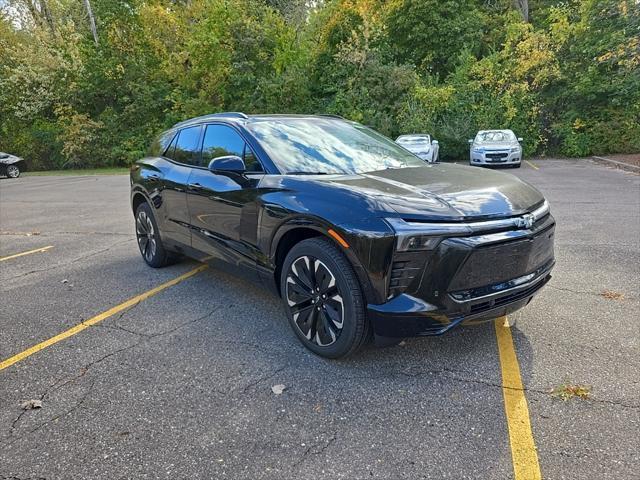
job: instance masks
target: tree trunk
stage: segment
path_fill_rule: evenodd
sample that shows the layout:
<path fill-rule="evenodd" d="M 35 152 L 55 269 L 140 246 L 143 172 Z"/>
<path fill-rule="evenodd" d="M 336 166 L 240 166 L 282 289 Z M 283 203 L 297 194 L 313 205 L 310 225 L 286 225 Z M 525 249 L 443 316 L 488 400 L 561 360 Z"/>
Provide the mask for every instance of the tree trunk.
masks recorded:
<path fill-rule="evenodd" d="M 53 19 L 46 0 L 39 0 L 40 9 L 41 13 L 50 29 L 52 35 L 55 35 L 55 27 Z"/>
<path fill-rule="evenodd" d="M 529 11 L 528 0 L 513 0 L 514 6 L 521 14 L 524 20 L 527 22 L 529 21 Z"/>
<path fill-rule="evenodd" d="M 94 39 L 95 44 L 98 45 L 98 38 L 95 20 L 90 2 L 90 0 L 84 0 L 85 8 L 86 8 L 89 19 L 91 31 Z"/>

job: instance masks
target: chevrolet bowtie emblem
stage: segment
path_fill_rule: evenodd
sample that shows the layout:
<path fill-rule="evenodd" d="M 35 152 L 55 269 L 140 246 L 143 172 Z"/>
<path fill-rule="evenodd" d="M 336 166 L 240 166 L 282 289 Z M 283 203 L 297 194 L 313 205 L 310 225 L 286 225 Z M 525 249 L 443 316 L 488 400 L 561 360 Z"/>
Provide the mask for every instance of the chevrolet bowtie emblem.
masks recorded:
<path fill-rule="evenodd" d="M 526 214 L 521 217 L 516 218 L 515 220 L 515 224 L 517 228 L 528 229 L 532 227 L 535 221 L 535 217 L 531 214 Z"/>

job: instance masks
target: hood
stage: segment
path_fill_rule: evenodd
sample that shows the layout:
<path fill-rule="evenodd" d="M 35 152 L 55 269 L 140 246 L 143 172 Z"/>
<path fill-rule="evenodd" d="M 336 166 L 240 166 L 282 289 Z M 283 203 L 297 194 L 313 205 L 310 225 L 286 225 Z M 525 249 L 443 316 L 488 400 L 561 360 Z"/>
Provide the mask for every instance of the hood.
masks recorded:
<path fill-rule="evenodd" d="M 474 143 L 472 148 L 478 148 L 486 150 L 501 149 L 505 149 L 518 146 L 518 143 L 514 142 L 493 142 L 489 143 Z"/>
<path fill-rule="evenodd" d="M 357 175 L 316 178 L 318 182 L 329 182 L 375 201 L 381 213 L 412 219 L 460 221 L 473 219 L 506 217 L 520 215 L 531 210 L 545 200 L 538 190 L 513 175 L 474 167 L 437 163 L 414 168 L 393 169 Z"/>
<path fill-rule="evenodd" d="M 0 156 L 0 164 L 11 164 L 19 162 L 23 160 L 21 157 L 19 157 L 7 154 L 3 154 L 7 156 Z"/>

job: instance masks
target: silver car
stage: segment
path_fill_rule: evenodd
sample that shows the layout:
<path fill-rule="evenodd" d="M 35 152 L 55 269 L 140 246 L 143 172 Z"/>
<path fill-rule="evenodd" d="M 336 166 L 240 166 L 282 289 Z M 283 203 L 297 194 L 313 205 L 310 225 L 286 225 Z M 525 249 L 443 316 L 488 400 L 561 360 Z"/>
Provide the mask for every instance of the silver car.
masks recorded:
<path fill-rule="evenodd" d="M 430 134 L 408 134 L 399 136 L 395 141 L 400 145 L 428 163 L 434 163 L 438 161 L 439 151 L 439 144 L 437 140 L 432 140 Z"/>
<path fill-rule="evenodd" d="M 522 160 L 522 148 L 520 143 L 523 139 L 517 138 L 512 130 L 480 130 L 473 140 L 469 139 L 470 149 L 470 164 L 479 166 L 482 165 L 501 165 L 510 166 L 514 168 L 519 168 Z"/>
<path fill-rule="evenodd" d="M 23 158 L 12 155 L 4 152 L 0 152 L 0 176 L 6 176 L 10 178 L 18 178 L 20 174 L 25 168 L 25 163 Z"/>

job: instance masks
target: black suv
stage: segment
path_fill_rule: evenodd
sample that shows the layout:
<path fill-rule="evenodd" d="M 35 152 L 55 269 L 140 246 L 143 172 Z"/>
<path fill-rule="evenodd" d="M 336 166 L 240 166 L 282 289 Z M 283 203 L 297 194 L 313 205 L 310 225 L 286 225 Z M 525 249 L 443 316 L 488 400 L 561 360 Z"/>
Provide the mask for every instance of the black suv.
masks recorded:
<path fill-rule="evenodd" d="M 226 267 L 275 290 L 283 299 L 292 328 L 304 345 L 321 356 L 336 358 L 355 352 L 372 334 L 379 344 L 388 344 L 408 336 L 442 334 L 462 322 L 488 320 L 512 312 L 526 305 L 549 278 L 554 262 L 553 243 L 555 222 L 541 193 L 513 175 L 450 164 L 428 164 L 389 139 L 360 124 L 331 116 L 253 115 L 227 113 L 209 115 L 182 122 L 160 135 L 151 147 L 149 156 L 137 162 L 131 169 L 131 198 L 139 247 L 145 261 L 152 267 L 161 267 L 184 255 Z"/>

